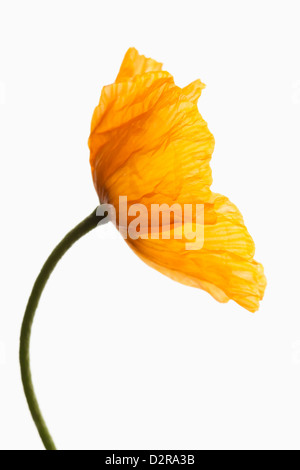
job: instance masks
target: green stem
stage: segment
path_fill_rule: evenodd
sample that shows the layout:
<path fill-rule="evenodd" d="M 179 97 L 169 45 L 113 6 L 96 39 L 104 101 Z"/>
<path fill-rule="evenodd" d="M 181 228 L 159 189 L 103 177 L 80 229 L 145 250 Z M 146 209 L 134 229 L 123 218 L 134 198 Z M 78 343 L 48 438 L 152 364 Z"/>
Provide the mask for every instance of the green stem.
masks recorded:
<path fill-rule="evenodd" d="M 98 224 L 108 222 L 106 215 L 97 216 L 97 208 L 91 215 L 84 220 L 71 231 L 66 236 L 54 250 L 43 267 L 36 281 L 29 299 L 25 313 L 22 326 L 20 340 L 20 360 L 22 380 L 25 394 L 31 414 L 44 445 L 47 450 L 57 450 L 48 430 L 39 407 L 34 390 L 31 374 L 30 363 L 30 341 L 32 326 L 36 310 L 38 306 L 42 293 L 51 274 L 59 261 L 63 256 L 72 246 L 75 242 L 95 228 Z"/>

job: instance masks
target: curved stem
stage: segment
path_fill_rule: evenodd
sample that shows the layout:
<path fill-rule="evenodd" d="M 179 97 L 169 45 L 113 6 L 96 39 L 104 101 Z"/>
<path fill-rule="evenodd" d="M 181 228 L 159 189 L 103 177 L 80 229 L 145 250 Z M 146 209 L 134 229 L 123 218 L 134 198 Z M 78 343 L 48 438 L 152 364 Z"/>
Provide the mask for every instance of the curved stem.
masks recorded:
<path fill-rule="evenodd" d="M 75 242 L 95 228 L 100 222 L 104 223 L 109 222 L 105 215 L 97 216 L 97 208 L 93 213 L 78 225 L 70 232 L 66 236 L 54 250 L 44 265 L 36 281 L 29 299 L 25 313 L 22 326 L 20 340 L 20 362 L 22 379 L 24 390 L 32 417 L 34 421 L 44 445 L 47 450 L 56 450 L 56 448 L 42 415 L 35 394 L 31 375 L 30 362 L 30 341 L 32 326 L 36 310 L 43 291 L 50 276 L 58 262 L 62 257 L 71 247 Z"/>

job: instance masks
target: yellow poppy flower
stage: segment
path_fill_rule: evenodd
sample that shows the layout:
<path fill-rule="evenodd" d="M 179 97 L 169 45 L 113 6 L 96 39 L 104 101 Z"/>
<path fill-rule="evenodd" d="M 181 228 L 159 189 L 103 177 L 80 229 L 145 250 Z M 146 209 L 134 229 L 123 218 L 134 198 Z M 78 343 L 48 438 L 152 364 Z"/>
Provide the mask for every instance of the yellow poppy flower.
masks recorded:
<path fill-rule="evenodd" d="M 137 204 L 149 209 L 149 215 L 153 205 L 198 204 L 203 206 L 204 239 L 200 249 L 186 249 L 186 237 L 178 238 L 174 236 L 177 229 L 176 214 L 171 218 L 171 237 L 150 237 L 148 216 L 140 217 L 140 238 L 127 237 L 127 243 L 142 260 L 162 273 L 184 284 L 200 288 L 208 292 L 221 303 L 231 299 L 252 312 L 256 311 L 263 296 L 266 285 L 263 267 L 253 259 L 255 250 L 254 243 L 244 224 L 243 218 L 237 207 L 224 196 L 211 192 L 212 179 L 210 161 L 214 148 L 214 138 L 198 110 L 197 102 L 205 85 L 198 80 L 183 88 L 176 86 L 172 76 L 162 69 L 162 64 L 138 54 L 134 48 L 130 48 L 125 56 L 115 83 L 103 88 L 99 104 L 94 111 L 89 142 L 92 173 L 95 186 L 101 203 L 113 204 L 120 220 L 119 197 L 126 196 L 127 207 Z M 190 218 L 191 231 L 198 223 L 194 213 Z M 165 228 L 161 221 L 155 229 L 161 236 Z"/>

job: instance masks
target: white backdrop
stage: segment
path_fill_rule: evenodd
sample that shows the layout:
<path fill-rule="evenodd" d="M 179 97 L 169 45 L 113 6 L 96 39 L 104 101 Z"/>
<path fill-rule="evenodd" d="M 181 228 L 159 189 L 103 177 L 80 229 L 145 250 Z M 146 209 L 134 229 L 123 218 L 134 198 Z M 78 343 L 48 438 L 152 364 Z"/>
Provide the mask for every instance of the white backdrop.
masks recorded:
<path fill-rule="evenodd" d="M 212 162 L 215 191 L 223 193 L 239 206 L 257 246 L 256 259 L 265 265 L 268 287 L 259 312 L 253 315 L 232 302 L 220 305 L 204 292 L 179 285 L 141 263 L 112 227 L 90 234 L 68 253 L 51 279 L 40 304 L 34 328 L 32 344 L 33 376 L 42 410 L 59 449 L 300 449 L 300 434 L 299 203 L 300 113 L 299 0 L 219 1 L 184 0 L 120 1 L 28 1 L 0 0 L 0 178 L 1 213 L 0 276 L 0 449 L 39 449 L 43 448 L 29 414 L 21 385 L 18 362 L 18 342 L 21 320 L 34 280 L 47 256 L 64 234 L 96 207 L 98 201 L 91 180 L 87 142 L 92 113 L 103 85 L 113 82 L 126 49 L 133 45 L 142 53 L 163 62 L 180 87 L 199 77 L 207 86 L 199 102 L 199 109 L 217 140 Z"/>

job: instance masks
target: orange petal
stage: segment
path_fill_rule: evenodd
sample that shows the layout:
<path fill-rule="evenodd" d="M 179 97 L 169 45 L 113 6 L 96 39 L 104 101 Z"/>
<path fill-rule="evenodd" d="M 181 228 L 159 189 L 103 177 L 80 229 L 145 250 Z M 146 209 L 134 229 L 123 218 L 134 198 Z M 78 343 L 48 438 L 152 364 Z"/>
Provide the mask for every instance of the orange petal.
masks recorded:
<path fill-rule="evenodd" d="M 138 54 L 133 47 L 126 54 L 115 83 L 103 88 L 99 104 L 94 112 L 89 143 L 91 154 L 91 164 L 94 183 L 101 202 L 113 204 L 118 212 L 119 196 L 126 196 L 128 207 L 134 204 L 143 204 L 147 210 L 146 215 L 141 218 L 140 228 L 144 238 L 128 239 L 128 244 L 146 263 L 179 282 L 206 290 L 221 303 L 231 299 L 251 311 L 256 311 L 263 296 L 266 284 L 262 265 L 253 260 L 255 248 L 253 241 L 246 228 L 241 213 L 225 196 L 213 193 L 210 188 L 212 181 L 210 162 L 214 147 L 214 138 L 197 108 L 197 101 L 204 87 L 201 81 L 197 80 L 182 89 L 176 86 L 172 76 L 167 72 L 161 71 L 162 64 Z M 152 204 L 177 204 L 183 208 L 185 204 L 202 204 L 204 209 L 204 243 L 200 250 L 186 250 L 186 239 L 161 239 L 155 240 L 150 238 L 150 215 Z M 173 233 L 179 228 L 175 215 L 170 225 Z M 156 229 L 161 235 L 165 228 L 160 221 Z M 193 215 L 190 224 L 192 229 L 197 223 Z"/>
<path fill-rule="evenodd" d="M 117 82 L 127 81 L 128 80 L 139 74 L 143 74 L 149 72 L 160 71 L 162 68 L 162 63 L 157 62 L 152 59 L 139 54 L 135 48 L 130 48 L 125 55 L 118 75 L 116 81 Z"/>
<path fill-rule="evenodd" d="M 129 202 L 140 201 L 143 196 L 149 204 L 169 201 L 190 202 L 193 197 L 209 199 L 211 192 L 209 188 L 212 181 L 209 163 L 214 147 L 214 139 L 205 122 L 198 112 L 197 105 L 191 101 L 181 89 L 175 86 L 173 79 L 167 72 L 155 72 L 136 76 L 132 80 L 112 85 L 103 89 L 99 105 L 95 110 L 92 122 L 92 131 L 89 141 L 91 152 L 91 163 L 95 185 L 102 202 L 116 203 L 119 195 L 126 195 Z M 126 178 L 124 178 L 124 169 L 126 169 Z"/>
<path fill-rule="evenodd" d="M 190 84 L 183 88 L 182 91 L 191 102 L 196 103 L 201 95 L 202 91 L 205 87 L 205 83 L 204 85 L 199 79 Z"/>
<path fill-rule="evenodd" d="M 197 251 L 186 251 L 184 240 L 167 240 L 139 239 L 135 241 L 128 239 L 128 244 L 142 260 L 155 269 L 175 280 L 189 286 L 198 287 L 208 292 L 217 300 L 221 302 L 227 302 L 230 298 L 251 312 L 257 311 L 266 286 L 266 279 L 263 273 L 263 266 L 252 260 L 238 256 L 229 251 L 223 250 L 221 245 L 219 250 L 211 251 L 204 249 Z"/>

